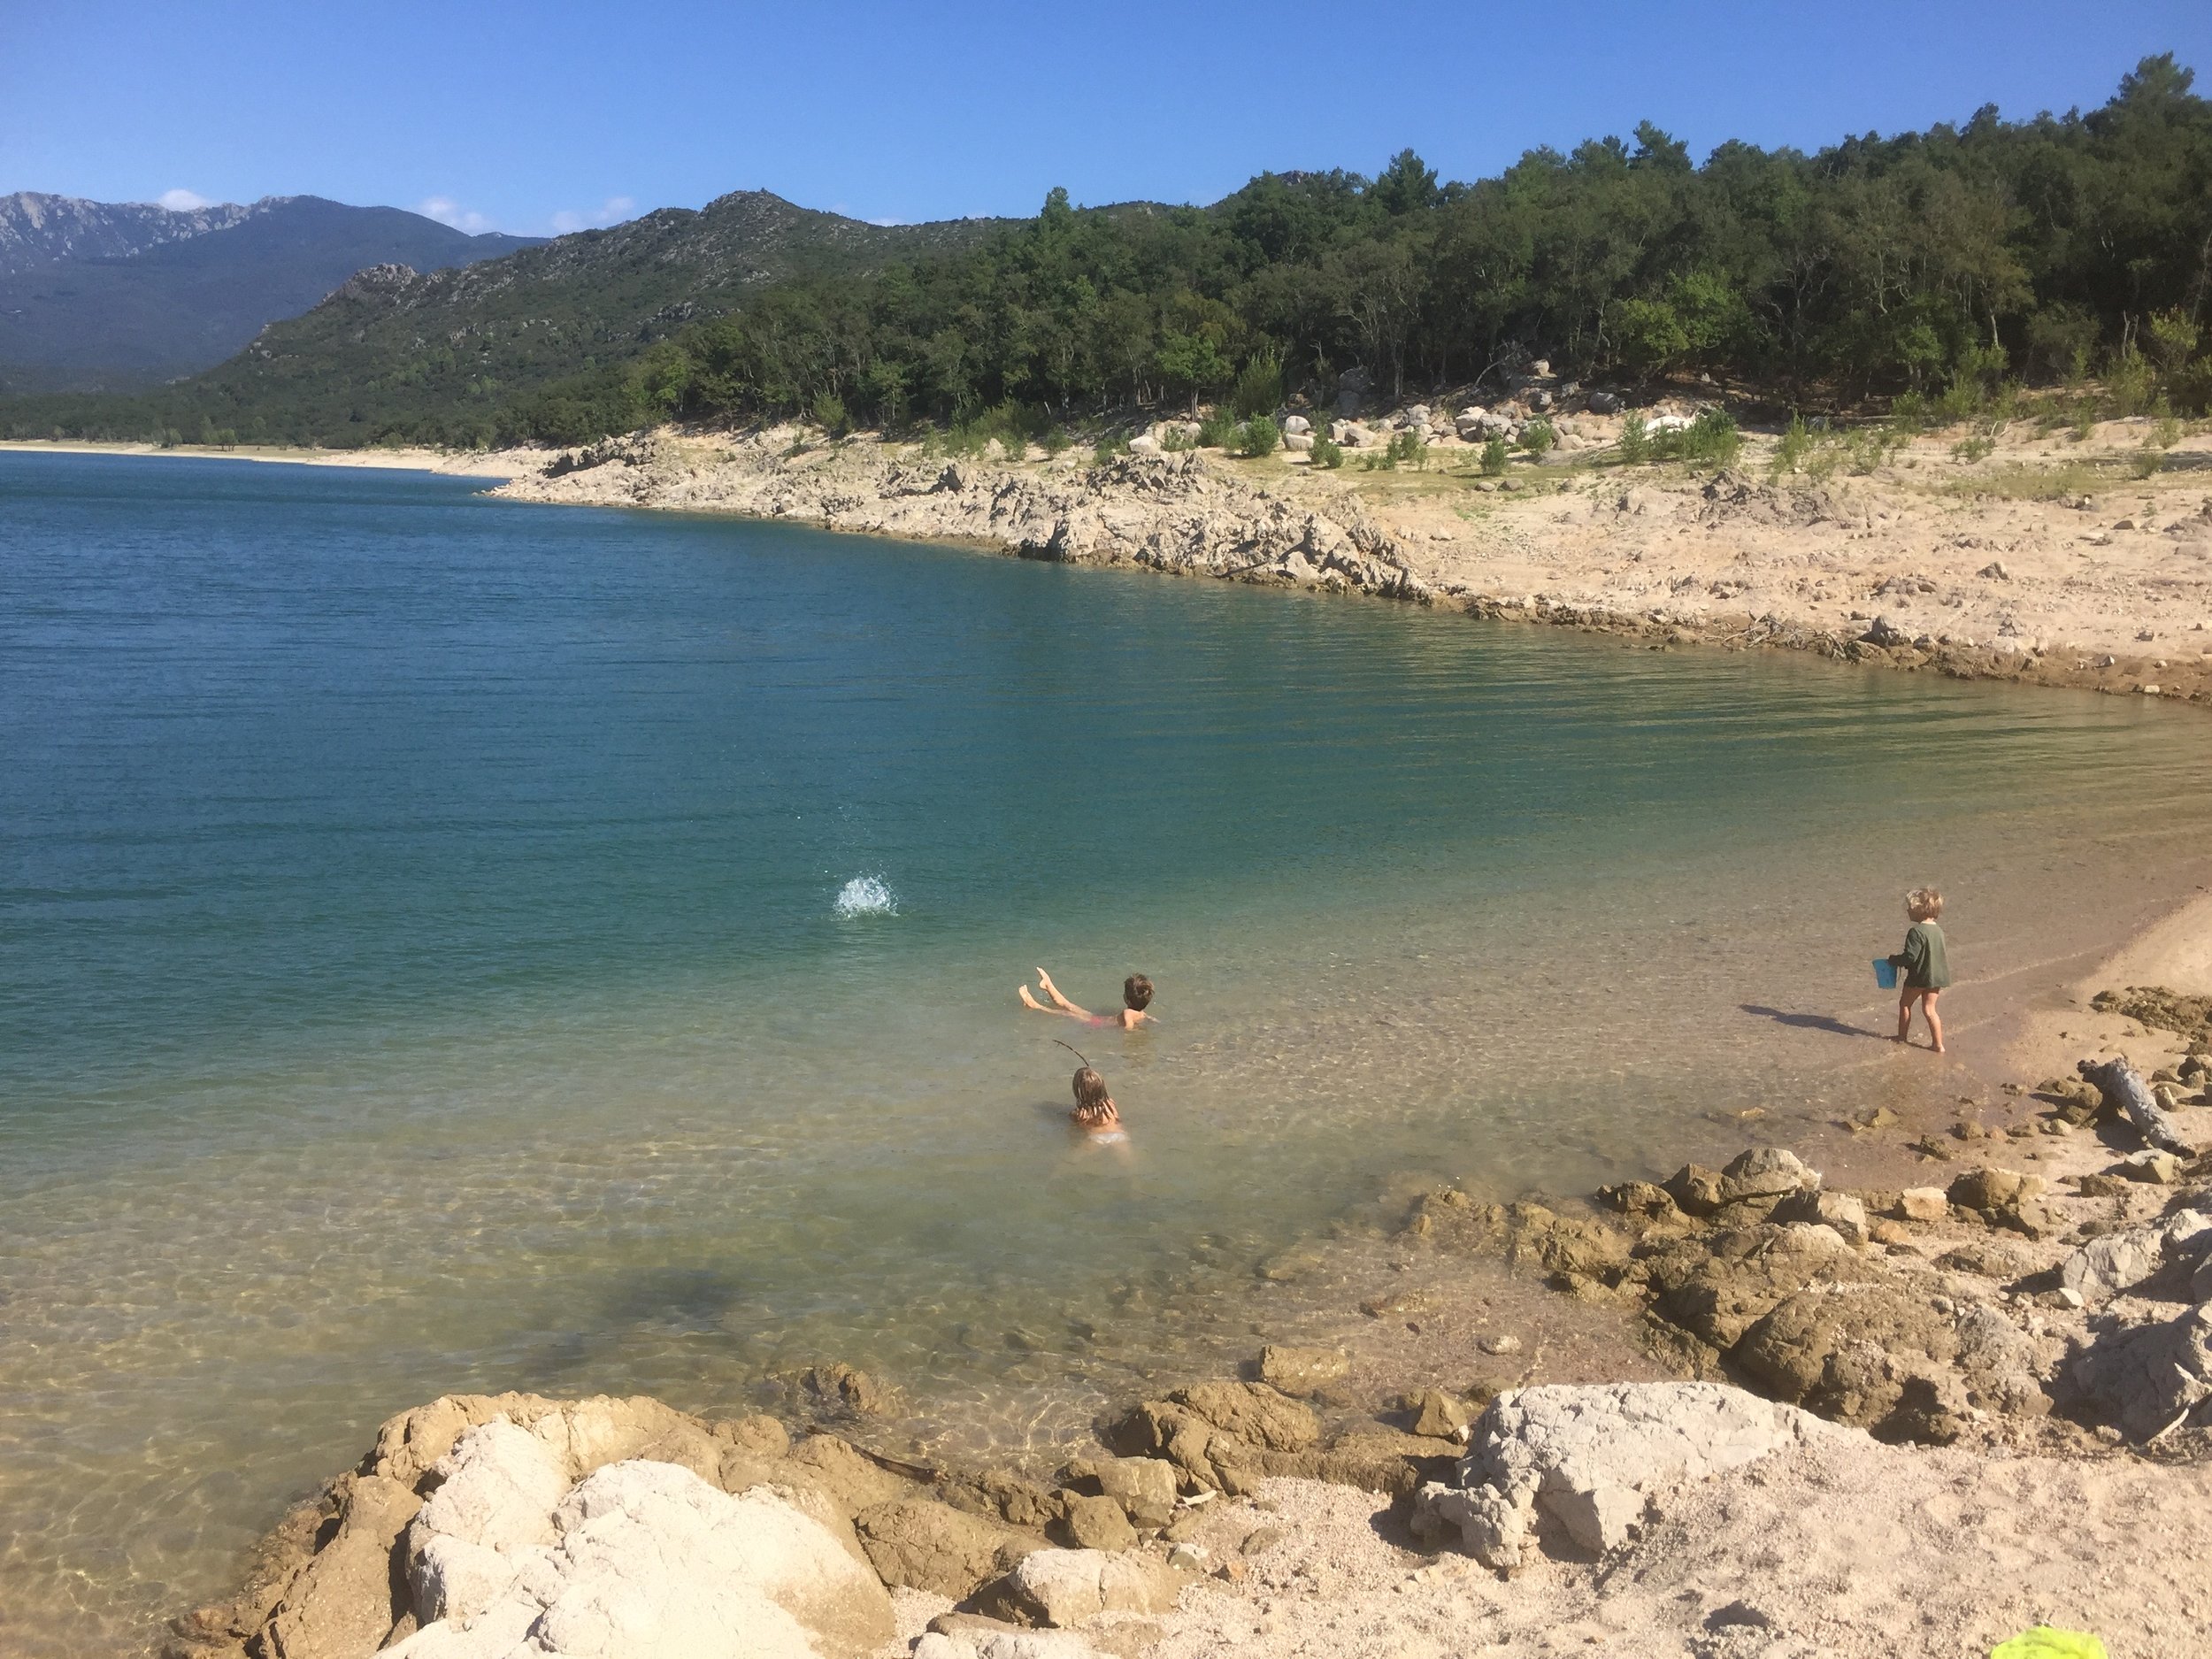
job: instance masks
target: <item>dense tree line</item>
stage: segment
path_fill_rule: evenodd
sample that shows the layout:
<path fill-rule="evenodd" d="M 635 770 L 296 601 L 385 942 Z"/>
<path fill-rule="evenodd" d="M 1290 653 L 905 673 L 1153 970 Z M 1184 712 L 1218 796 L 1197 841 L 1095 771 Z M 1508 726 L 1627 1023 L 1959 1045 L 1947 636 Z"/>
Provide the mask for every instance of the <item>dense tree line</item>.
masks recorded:
<path fill-rule="evenodd" d="M 2212 286 L 2212 104 L 2192 92 L 2192 73 L 2166 56 L 2144 60 L 2101 109 L 2011 122 L 1985 107 L 1961 127 L 1847 141 L 1812 155 L 1729 142 L 1696 165 L 1682 143 L 1647 123 L 1633 136 L 1531 151 L 1496 178 L 1445 184 L 1409 150 L 1371 179 L 1348 173 L 1264 174 L 1211 208 L 1075 210 L 1056 189 L 1039 214 L 962 251 L 770 286 L 733 311 L 518 399 L 498 411 L 494 435 L 571 442 L 664 418 L 713 421 L 808 413 L 831 425 L 956 421 L 1010 406 L 1056 420 L 1210 400 L 1254 372 L 1324 397 L 1356 366 L 1385 392 L 1464 385 L 1525 352 L 1573 374 L 1647 380 L 1701 372 L 1799 403 L 1839 403 L 1970 380 L 2048 380 L 2144 365 L 2178 404 L 2201 408 L 2212 388 L 2212 361 L 2197 349 Z M 188 387 L 176 402 L 185 419 L 285 430 L 283 410 L 196 406 Z M 449 440 L 459 435 L 449 411 L 429 407 L 377 435 Z"/>

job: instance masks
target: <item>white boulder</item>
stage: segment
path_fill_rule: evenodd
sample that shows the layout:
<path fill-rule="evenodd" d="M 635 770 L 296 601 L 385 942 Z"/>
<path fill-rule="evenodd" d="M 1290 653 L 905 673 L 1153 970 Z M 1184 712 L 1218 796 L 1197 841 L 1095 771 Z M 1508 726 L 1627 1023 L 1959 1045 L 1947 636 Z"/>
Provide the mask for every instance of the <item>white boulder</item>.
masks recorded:
<path fill-rule="evenodd" d="M 1461 1464 L 1459 1490 L 1432 1483 L 1417 1498 L 1417 1526 L 1456 1525 L 1465 1543 L 1486 1565 L 1509 1569 L 1522 1563 L 1539 1509 L 1552 1517 L 1584 1550 L 1602 1554 L 1629 1540 L 1653 1496 L 1665 1488 L 1718 1473 L 1827 1434 L 1847 1433 L 1794 1407 L 1778 1405 L 1724 1384 L 1683 1382 L 1592 1386 L 1542 1386 L 1502 1394 L 1477 1425 L 1472 1448 Z"/>
<path fill-rule="evenodd" d="M 402 1659 L 858 1659 L 890 1638 L 889 1598 L 873 1574 L 824 1525 L 767 1487 L 730 1496 L 675 1463 L 628 1461 L 605 1466 L 557 1497 L 540 1517 L 550 1547 L 526 1540 L 501 1548 L 438 1530 L 434 1523 L 418 1532 L 417 1632 L 389 1651 Z"/>
<path fill-rule="evenodd" d="M 464 1433 L 434 1469 L 444 1479 L 413 1523 L 418 1536 L 444 1535 L 495 1551 L 554 1542 L 552 1512 L 568 1490 L 569 1482 L 557 1455 L 543 1440 L 503 1417 Z"/>

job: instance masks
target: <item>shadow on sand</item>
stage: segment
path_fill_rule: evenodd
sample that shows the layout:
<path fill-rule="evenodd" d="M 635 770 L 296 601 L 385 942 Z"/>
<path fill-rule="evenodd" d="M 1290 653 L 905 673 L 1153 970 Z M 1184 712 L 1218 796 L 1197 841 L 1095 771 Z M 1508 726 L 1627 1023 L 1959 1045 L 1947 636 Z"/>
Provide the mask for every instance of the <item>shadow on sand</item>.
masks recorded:
<path fill-rule="evenodd" d="M 1755 1004 L 1740 1004 L 1741 1011 L 1794 1028 L 1820 1031 L 1838 1035 L 1889 1041 L 1892 1034 L 1851 1024 L 1827 1015 L 1791 1011 Z"/>

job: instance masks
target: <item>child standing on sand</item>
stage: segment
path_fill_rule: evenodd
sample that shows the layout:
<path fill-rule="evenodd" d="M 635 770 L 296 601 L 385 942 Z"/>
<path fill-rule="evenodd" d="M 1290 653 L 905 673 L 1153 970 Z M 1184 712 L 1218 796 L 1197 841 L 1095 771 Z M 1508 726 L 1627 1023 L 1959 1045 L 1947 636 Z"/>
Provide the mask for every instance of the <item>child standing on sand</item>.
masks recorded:
<path fill-rule="evenodd" d="M 1940 991 L 1950 984 L 1944 934 L 1938 922 L 1945 902 L 1939 890 L 1920 887 L 1906 895 L 1906 908 L 1911 923 L 1901 951 L 1887 958 L 1891 964 L 1902 970 L 1896 1041 L 1909 1043 L 1913 1008 L 1917 1001 L 1930 1031 L 1935 1053 L 1945 1052 L 1944 1033 L 1937 1005 Z"/>

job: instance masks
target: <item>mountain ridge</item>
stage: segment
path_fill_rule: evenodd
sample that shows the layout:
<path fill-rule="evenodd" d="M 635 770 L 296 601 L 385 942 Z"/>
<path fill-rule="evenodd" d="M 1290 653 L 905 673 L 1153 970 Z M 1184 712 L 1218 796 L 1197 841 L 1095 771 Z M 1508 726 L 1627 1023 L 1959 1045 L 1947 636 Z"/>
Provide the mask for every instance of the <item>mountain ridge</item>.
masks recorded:
<path fill-rule="evenodd" d="M 311 308 L 365 267 L 397 263 L 421 270 L 472 263 L 536 245 L 536 240 L 498 234 L 473 236 L 403 209 L 355 206 L 303 195 L 178 211 L 144 204 L 107 204 L 20 192 L 0 199 L 0 391 L 135 389 L 204 371 L 234 355 L 272 323 Z"/>

